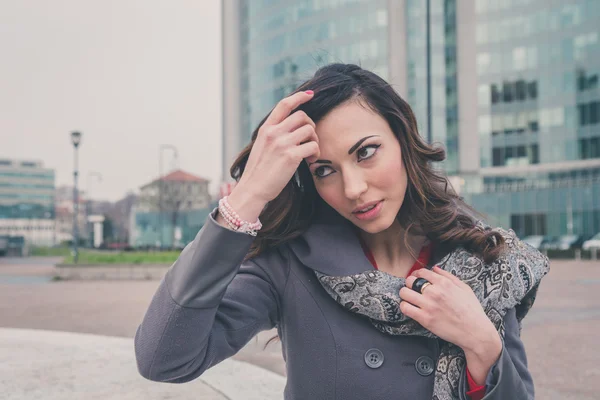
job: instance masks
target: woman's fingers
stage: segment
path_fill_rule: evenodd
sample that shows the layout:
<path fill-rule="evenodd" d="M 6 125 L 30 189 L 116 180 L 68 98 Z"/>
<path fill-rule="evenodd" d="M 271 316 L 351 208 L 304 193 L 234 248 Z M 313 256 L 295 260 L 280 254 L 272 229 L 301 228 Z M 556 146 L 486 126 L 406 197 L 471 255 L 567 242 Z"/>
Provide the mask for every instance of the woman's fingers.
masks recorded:
<path fill-rule="evenodd" d="M 407 287 L 402 287 L 399 292 L 399 295 L 402 301 L 406 301 L 420 308 L 422 308 L 427 304 L 428 300 L 421 294 Z"/>
<path fill-rule="evenodd" d="M 414 305 L 406 301 L 401 301 L 399 305 L 400 309 L 402 313 L 418 322 L 425 327 L 426 312 Z"/>
<path fill-rule="evenodd" d="M 457 277 L 451 273 L 442 269 L 438 266 L 434 266 L 433 271 L 433 272 L 443 276 L 447 278 L 456 284 L 456 285 L 460 286 L 467 285 Z"/>
<path fill-rule="evenodd" d="M 292 111 L 302 104 L 308 101 L 313 98 L 314 93 L 311 91 L 303 92 L 305 91 L 294 94 L 281 100 L 274 108 L 269 115 L 265 123 L 269 125 L 276 125 L 280 123 L 291 114 Z"/>
<path fill-rule="evenodd" d="M 309 141 L 309 142 L 299 145 L 293 150 L 297 155 L 298 159 L 304 159 L 306 158 L 311 159 L 315 159 L 319 157 L 320 153 L 319 147 L 317 142 L 313 141 Z"/>
<path fill-rule="evenodd" d="M 305 125 L 308 125 L 315 129 L 316 125 L 312 119 L 303 111 L 299 110 L 294 112 L 282 121 L 278 126 L 278 130 L 282 132 L 291 132 Z"/>
<path fill-rule="evenodd" d="M 291 145 L 299 145 L 306 142 L 310 141 L 314 141 L 319 143 L 319 141 L 313 126 L 309 125 L 303 125 L 289 134 L 285 139 Z"/>
<path fill-rule="evenodd" d="M 432 284 L 442 284 L 443 280 L 446 280 L 446 278 L 426 268 L 421 268 L 411 274 L 411 276 L 414 276 L 414 279 L 411 279 L 410 286 L 412 290 L 412 285 L 416 279 L 420 277 L 426 279 Z M 410 277 L 410 275 L 407 279 L 407 282 Z"/>

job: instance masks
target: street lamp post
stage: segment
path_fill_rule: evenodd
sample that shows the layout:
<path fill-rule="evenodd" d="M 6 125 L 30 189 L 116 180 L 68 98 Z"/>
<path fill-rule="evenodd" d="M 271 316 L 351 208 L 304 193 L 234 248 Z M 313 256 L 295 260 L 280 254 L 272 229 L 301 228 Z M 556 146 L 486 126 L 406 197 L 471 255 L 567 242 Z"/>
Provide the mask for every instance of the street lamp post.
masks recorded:
<path fill-rule="evenodd" d="M 93 233 L 93 224 L 89 222 L 89 218 L 91 211 L 91 198 L 92 178 L 96 178 L 98 182 L 102 182 L 102 176 L 100 173 L 93 171 L 89 171 L 87 178 L 87 188 L 86 192 L 87 196 L 86 207 L 86 223 L 88 239 L 88 245 L 91 249 L 93 247 L 93 243 L 92 239 Z"/>
<path fill-rule="evenodd" d="M 79 239 L 78 224 L 79 195 L 78 190 L 78 150 L 81 140 L 81 133 L 77 131 L 71 132 L 71 140 L 74 147 L 74 171 L 73 175 L 74 177 L 73 200 L 73 249 L 74 263 L 76 264 L 78 261 L 78 243 Z"/>
<path fill-rule="evenodd" d="M 159 179 L 158 183 L 159 197 L 158 205 L 159 213 L 159 235 L 160 247 L 162 248 L 164 243 L 163 226 L 163 185 L 162 158 L 162 154 L 163 150 L 168 149 L 172 150 L 174 154 L 174 158 L 177 159 L 178 155 L 177 147 L 169 144 L 164 144 L 159 147 Z"/>

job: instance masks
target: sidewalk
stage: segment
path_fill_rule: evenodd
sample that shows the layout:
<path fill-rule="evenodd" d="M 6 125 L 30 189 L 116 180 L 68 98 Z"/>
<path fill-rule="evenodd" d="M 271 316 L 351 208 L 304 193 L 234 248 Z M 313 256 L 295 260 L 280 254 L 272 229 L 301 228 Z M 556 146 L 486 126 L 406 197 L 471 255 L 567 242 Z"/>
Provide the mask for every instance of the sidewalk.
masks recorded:
<path fill-rule="evenodd" d="M 266 370 L 244 362 L 227 360 L 211 369 L 194 381 L 183 384 L 168 384 L 149 381 L 140 376 L 137 370 L 132 339 L 66 332 L 4 328 L 0 328 L 0 392 L 5 400 L 26 400 L 42 398 L 46 400 L 78 400 L 84 398 L 90 400 L 162 400 L 167 399 L 188 400 L 238 400 L 269 400 L 282 399 L 285 382 L 285 378 Z"/>

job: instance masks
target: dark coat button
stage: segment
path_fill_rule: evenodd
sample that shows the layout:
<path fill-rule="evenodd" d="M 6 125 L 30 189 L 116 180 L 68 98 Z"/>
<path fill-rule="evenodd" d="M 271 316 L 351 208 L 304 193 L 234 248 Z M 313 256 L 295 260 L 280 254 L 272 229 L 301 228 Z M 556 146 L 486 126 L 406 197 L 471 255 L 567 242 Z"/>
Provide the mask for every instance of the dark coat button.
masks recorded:
<path fill-rule="evenodd" d="M 378 349 L 373 348 L 375 349 L 369 349 L 365 354 L 364 358 L 367 365 L 368 366 L 373 369 L 378 368 L 382 365 L 384 360 L 384 356 L 382 352 Z"/>
<path fill-rule="evenodd" d="M 432 374 L 434 370 L 434 363 L 432 359 L 430 357 L 426 356 L 422 356 L 417 359 L 417 360 L 415 364 L 416 369 L 419 374 L 423 376 L 428 376 Z"/>

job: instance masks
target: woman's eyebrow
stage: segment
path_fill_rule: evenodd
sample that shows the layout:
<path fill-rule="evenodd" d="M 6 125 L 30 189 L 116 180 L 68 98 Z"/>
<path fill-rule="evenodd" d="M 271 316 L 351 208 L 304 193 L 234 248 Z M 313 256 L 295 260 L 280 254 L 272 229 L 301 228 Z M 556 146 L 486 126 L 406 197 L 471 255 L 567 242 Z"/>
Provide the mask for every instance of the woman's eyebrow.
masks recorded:
<path fill-rule="evenodd" d="M 349 149 L 348 154 L 352 154 L 364 141 L 372 137 L 380 136 L 378 135 L 371 135 L 361 139 L 356 143 Z M 333 163 L 329 160 L 324 160 L 320 159 L 308 165 L 309 167 L 313 164 L 318 163 L 327 164 L 331 164 Z"/>
<path fill-rule="evenodd" d="M 349 149 L 348 154 L 352 154 L 364 141 L 372 137 L 379 136 L 377 135 L 370 135 L 372 136 L 368 136 L 361 139 Z"/>

